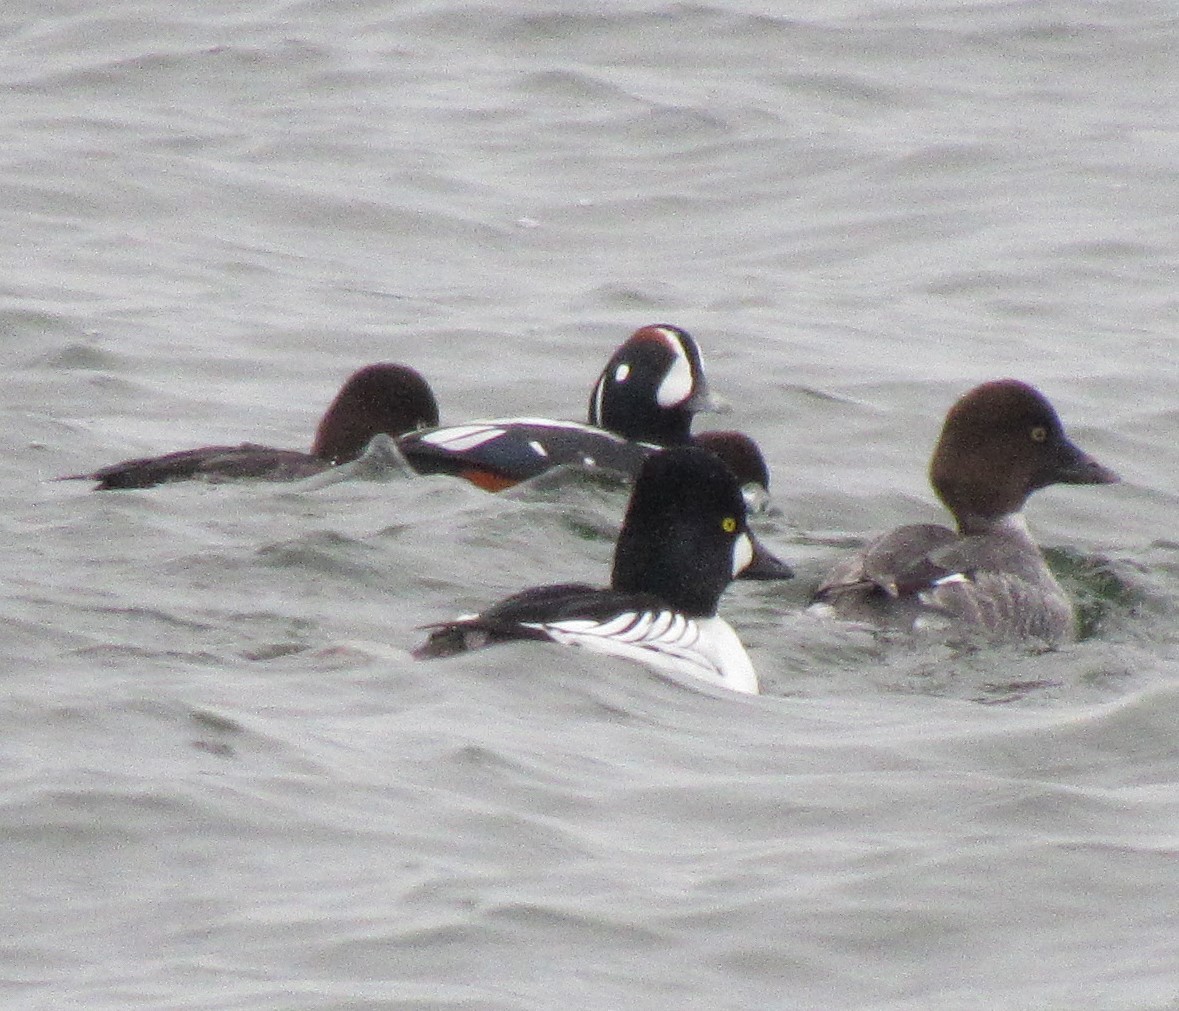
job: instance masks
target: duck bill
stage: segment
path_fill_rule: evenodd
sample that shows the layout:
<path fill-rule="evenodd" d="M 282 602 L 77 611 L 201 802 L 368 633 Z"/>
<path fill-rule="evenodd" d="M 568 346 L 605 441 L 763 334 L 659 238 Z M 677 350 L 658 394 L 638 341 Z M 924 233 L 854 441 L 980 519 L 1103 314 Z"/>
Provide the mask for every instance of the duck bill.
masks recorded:
<path fill-rule="evenodd" d="M 1120 478 L 1117 473 L 1099 463 L 1092 457 L 1070 442 L 1066 440 L 1062 443 L 1061 450 L 1052 479 L 1055 483 L 1074 484 L 1110 484 L 1119 482 Z"/>
<path fill-rule="evenodd" d="M 755 482 L 750 482 L 742 486 L 741 493 L 746 505 L 747 513 L 752 514 L 760 514 L 767 511 L 771 502 L 770 493 L 762 484 Z"/>
<path fill-rule="evenodd" d="M 793 570 L 762 545 L 753 535 L 749 533 L 749 539 L 752 550 L 752 556 L 749 562 L 737 575 L 737 579 L 756 580 L 784 580 L 793 578 L 794 574 Z"/>
<path fill-rule="evenodd" d="M 681 405 L 692 413 L 709 413 L 726 414 L 731 412 L 732 407 L 728 400 L 712 393 L 706 384 L 701 383 L 695 392 Z"/>

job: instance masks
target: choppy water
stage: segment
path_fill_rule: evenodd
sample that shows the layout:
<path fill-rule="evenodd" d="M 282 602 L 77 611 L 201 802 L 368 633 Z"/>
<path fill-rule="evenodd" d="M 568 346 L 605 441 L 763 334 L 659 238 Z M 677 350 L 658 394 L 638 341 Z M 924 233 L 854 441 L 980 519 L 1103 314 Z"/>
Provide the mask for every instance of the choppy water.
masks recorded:
<path fill-rule="evenodd" d="M 1179 1008 L 1179 720 L 1176 349 L 1179 194 L 1179 14 L 1166 2 L 609 4 L 235 2 L 191 4 L 23 4 L 0 11 L 0 324 L 6 369 L 0 490 L 2 709 L 0 713 L 0 1001 L 9 1008 Z M 712 381 L 770 457 L 777 509 L 758 530 L 801 574 L 789 587 L 737 585 L 725 599 L 767 686 L 759 699 L 688 690 L 624 665 L 555 648 L 513 647 L 429 665 L 409 660 L 419 626 L 539 581 L 605 578 L 624 495 L 592 485 L 498 498 L 440 479 L 295 488 L 186 486 L 100 495 L 46 479 L 131 456 L 241 438 L 302 448 L 342 378 L 366 361 L 407 360 L 430 377 L 449 421 L 516 412 L 577 418 L 611 349 L 639 324 L 664 321 L 686 326 L 701 341 Z M 838 552 L 892 523 L 938 516 L 924 468 L 946 407 L 969 385 L 1006 374 L 1036 383 L 1053 399 L 1076 441 L 1123 474 L 1122 485 L 1039 492 L 1028 519 L 1083 602 L 1088 638 L 1054 654 L 912 646 L 799 617 L 808 588 Z"/>

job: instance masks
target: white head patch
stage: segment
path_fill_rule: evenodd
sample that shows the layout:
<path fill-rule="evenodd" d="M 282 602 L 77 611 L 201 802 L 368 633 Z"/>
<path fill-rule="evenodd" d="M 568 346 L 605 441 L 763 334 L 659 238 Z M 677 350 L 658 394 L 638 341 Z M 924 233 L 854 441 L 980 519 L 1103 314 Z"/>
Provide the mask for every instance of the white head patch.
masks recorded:
<path fill-rule="evenodd" d="M 732 575 L 735 579 L 753 560 L 753 550 L 752 543 L 748 535 L 743 533 L 736 540 L 733 546 Z"/>
<path fill-rule="evenodd" d="M 659 406 L 666 408 L 680 405 L 690 397 L 693 391 L 693 378 L 690 360 L 679 338 L 664 330 L 668 345 L 673 354 L 673 361 L 657 390 L 656 399 Z"/>
<path fill-rule="evenodd" d="M 629 363 L 622 363 L 617 368 L 614 375 L 614 381 L 619 384 L 624 383 L 629 376 L 631 369 Z"/>

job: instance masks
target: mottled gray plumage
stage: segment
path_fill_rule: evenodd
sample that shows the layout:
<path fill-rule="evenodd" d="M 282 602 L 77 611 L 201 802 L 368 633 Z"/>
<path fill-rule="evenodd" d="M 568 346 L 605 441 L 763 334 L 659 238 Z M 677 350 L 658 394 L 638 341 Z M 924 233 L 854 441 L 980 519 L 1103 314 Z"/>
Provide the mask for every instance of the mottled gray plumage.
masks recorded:
<path fill-rule="evenodd" d="M 931 484 L 957 520 L 958 531 L 936 524 L 905 525 L 879 537 L 860 552 L 838 563 L 816 591 L 813 602 L 843 618 L 906 628 L 948 627 L 998 640 L 1040 639 L 1050 643 L 1064 642 L 1076 635 L 1073 607 L 1026 528 L 1021 509 L 1032 492 L 1053 483 L 1096 484 L 1115 482 L 1117 477 L 1067 440 L 1055 410 L 1037 390 L 1014 380 L 1002 380 L 977 386 L 951 408 L 931 462 Z"/>

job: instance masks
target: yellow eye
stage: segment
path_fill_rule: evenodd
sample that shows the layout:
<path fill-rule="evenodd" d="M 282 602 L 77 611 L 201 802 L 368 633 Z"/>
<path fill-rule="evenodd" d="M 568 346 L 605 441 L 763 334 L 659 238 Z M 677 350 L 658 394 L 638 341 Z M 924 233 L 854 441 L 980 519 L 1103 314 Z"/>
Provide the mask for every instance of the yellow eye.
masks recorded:
<path fill-rule="evenodd" d="M 733 517 L 729 516 L 722 519 L 721 525 L 724 532 L 729 533 L 734 533 L 737 529 L 737 520 Z"/>
<path fill-rule="evenodd" d="M 1046 427 L 1042 426 L 1034 426 L 1030 431 L 1030 436 L 1033 442 L 1040 443 L 1044 442 L 1047 438 L 1048 434 Z"/>

